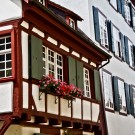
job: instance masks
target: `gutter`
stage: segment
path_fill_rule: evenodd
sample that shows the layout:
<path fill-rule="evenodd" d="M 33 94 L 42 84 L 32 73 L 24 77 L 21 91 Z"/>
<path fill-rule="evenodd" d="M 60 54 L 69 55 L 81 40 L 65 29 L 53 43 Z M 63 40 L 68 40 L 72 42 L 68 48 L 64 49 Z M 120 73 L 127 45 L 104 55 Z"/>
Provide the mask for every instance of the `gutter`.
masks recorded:
<path fill-rule="evenodd" d="M 110 60 L 111 59 L 107 59 L 107 62 L 99 67 L 98 66 L 98 70 L 99 70 L 108 64 L 109 64 Z"/>

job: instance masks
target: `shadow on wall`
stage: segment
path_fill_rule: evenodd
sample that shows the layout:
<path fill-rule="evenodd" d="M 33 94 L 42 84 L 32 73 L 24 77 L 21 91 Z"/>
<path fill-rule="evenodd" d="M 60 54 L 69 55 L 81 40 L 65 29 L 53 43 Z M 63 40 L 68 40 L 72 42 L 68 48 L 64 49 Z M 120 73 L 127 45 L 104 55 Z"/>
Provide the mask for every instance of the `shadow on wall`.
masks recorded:
<path fill-rule="evenodd" d="M 21 0 L 9 0 L 12 2 L 17 6 L 20 8 L 22 8 L 22 4 Z"/>

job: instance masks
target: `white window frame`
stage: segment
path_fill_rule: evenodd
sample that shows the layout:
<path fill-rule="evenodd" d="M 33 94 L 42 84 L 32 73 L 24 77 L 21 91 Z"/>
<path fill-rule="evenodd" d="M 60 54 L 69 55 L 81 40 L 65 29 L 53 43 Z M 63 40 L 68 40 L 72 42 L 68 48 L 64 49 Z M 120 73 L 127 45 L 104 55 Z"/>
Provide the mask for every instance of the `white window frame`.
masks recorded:
<path fill-rule="evenodd" d="M 73 28 L 74 30 L 75 28 L 75 21 L 73 19 L 69 18 L 69 26 Z"/>
<path fill-rule="evenodd" d="M 118 87 L 119 93 L 120 107 L 120 112 L 123 113 L 127 113 L 126 100 L 125 93 L 125 89 L 124 82 L 122 80 L 118 79 Z"/>
<path fill-rule="evenodd" d="M 0 59 L 0 64 L 3 63 L 4 64 L 4 68 L 2 68 L 1 67 L 0 72 L 6 72 L 3 74 L 6 74 L 2 77 L 0 75 L 0 79 L 1 78 L 7 78 L 12 76 L 12 53 L 11 40 L 11 35 L 7 35 L 9 36 L 4 36 L 0 37 L 0 40 L 4 39 L 5 40 L 4 43 L 0 43 L 0 46 L 4 46 L 4 49 L 0 50 L 0 55 L 2 55 L 6 58 L 2 61 Z M 8 54 L 10 54 L 11 55 L 11 59 L 8 60 L 6 59 Z M 8 45 L 10 45 L 10 48 L 6 49 L 7 44 Z M 7 39 L 10 38 L 10 42 L 7 42 L 6 39 Z M 6 66 L 10 66 L 7 64 L 10 63 L 11 65 L 11 66 L 7 68 Z M 10 75 L 7 74 L 10 73 Z"/>
<path fill-rule="evenodd" d="M 84 96 L 90 98 L 91 98 L 91 94 L 90 83 L 90 79 L 89 70 L 87 68 L 83 68 L 83 72 L 84 78 L 83 76 L 84 82 Z"/>
<path fill-rule="evenodd" d="M 52 74 L 56 80 L 57 79 L 63 80 L 63 59 L 62 55 L 61 55 L 56 52 L 55 52 L 52 50 L 48 48 L 43 45 L 42 48 L 43 46 L 43 56 L 46 56 L 44 57 L 43 58 L 44 66 L 43 64 L 44 75 L 47 75 Z M 54 71 L 51 71 L 51 68 L 49 71 L 49 65 L 55 66 L 54 67 Z M 54 57 L 50 55 L 49 54 L 48 52 L 50 51 L 53 55 L 54 53 Z M 50 56 L 53 60 L 54 61 L 51 61 L 47 58 Z M 61 74 L 58 73 L 58 69 L 61 70 Z M 61 56 L 61 61 L 60 58 L 59 60 L 57 56 L 59 56 L 59 59 Z M 59 63 L 61 64 L 58 64 Z"/>
<path fill-rule="evenodd" d="M 122 50 L 120 38 L 119 31 L 113 24 L 113 36 L 114 40 L 113 38 L 114 42 L 115 55 L 120 58 L 122 57 Z"/>
<path fill-rule="evenodd" d="M 129 4 L 127 0 L 125 0 L 125 6 L 124 4 L 125 12 L 125 19 L 128 24 L 130 24 L 131 20 L 130 8 L 129 8 L 128 4 Z"/>
<path fill-rule="evenodd" d="M 134 109 L 134 113 L 135 111 L 135 87 L 133 87 L 133 99 Z"/>
<path fill-rule="evenodd" d="M 101 45 L 107 48 L 108 48 L 108 37 L 107 24 L 107 19 L 106 18 L 102 13 L 98 12 L 99 16 L 99 23 L 100 35 Z"/>
<path fill-rule="evenodd" d="M 134 56 L 133 51 L 131 48 L 133 47 L 133 45 L 131 41 L 129 39 L 128 42 L 128 46 L 129 50 L 128 48 L 129 52 L 129 65 L 134 68 L 134 65 L 133 62 L 134 64 L 132 56 Z"/>
<path fill-rule="evenodd" d="M 105 108 L 109 109 L 114 110 L 114 104 L 113 97 L 112 82 L 112 78 L 111 74 L 110 74 L 105 71 L 103 71 L 102 74 L 103 83 L 104 93 L 104 98 Z"/>
<path fill-rule="evenodd" d="M 111 5 L 116 9 L 117 9 L 117 0 L 110 0 Z"/>

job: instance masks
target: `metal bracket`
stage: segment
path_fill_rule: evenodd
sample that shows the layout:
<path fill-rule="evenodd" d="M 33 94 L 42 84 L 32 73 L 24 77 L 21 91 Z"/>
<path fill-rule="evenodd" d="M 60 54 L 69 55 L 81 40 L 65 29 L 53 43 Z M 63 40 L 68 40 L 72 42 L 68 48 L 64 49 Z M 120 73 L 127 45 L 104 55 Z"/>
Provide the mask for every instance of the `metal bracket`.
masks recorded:
<path fill-rule="evenodd" d="M 58 102 L 58 98 L 59 100 L 58 96 L 55 96 L 55 104 L 59 103 Z"/>
<path fill-rule="evenodd" d="M 44 93 L 39 91 L 39 100 L 42 100 L 41 95 Z"/>
<path fill-rule="evenodd" d="M 68 100 L 68 108 L 71 108 L 72 100 Z"/>

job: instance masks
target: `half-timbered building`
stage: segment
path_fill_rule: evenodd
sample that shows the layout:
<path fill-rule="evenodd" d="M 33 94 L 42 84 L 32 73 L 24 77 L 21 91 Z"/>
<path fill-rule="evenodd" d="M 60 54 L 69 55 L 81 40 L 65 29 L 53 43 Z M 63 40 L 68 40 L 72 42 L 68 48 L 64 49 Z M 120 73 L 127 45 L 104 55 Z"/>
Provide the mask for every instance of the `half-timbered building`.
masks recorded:
<path fill-rule="evenodd" d="M 98 70 L 108 63 L 110 56 L 107 52 L 100 48 L 77 27 L 77 22 L 83 20 L 80 16 L 69 10 L 59 5 L 49 1 L 25 0 L 5 0 L 0 6 L 0 14 L 1 12 L 0 21 L 0 135 L 12 135 L 10 134 L 19 135 L 36 135 L 40 134 L 51 135 L 57 135 L 64 134 L 64 130 L 72 132 L 75 135 L 105 135 L 105 124 L 104 111 L 102 105 L 102 98 L 100 88 L 100 76 Z M 44 93 L 39 90 L 39 82 L 43 75 L 48 75 L 53 75 L 57 79 L 64 81 L 68 84 L 73 84 L 83 90 L 83 97 L 77 97 L 73 100 L 64 98 L 57 95 Z M 104 65 L 101 64 L 104 60 Z"/>

